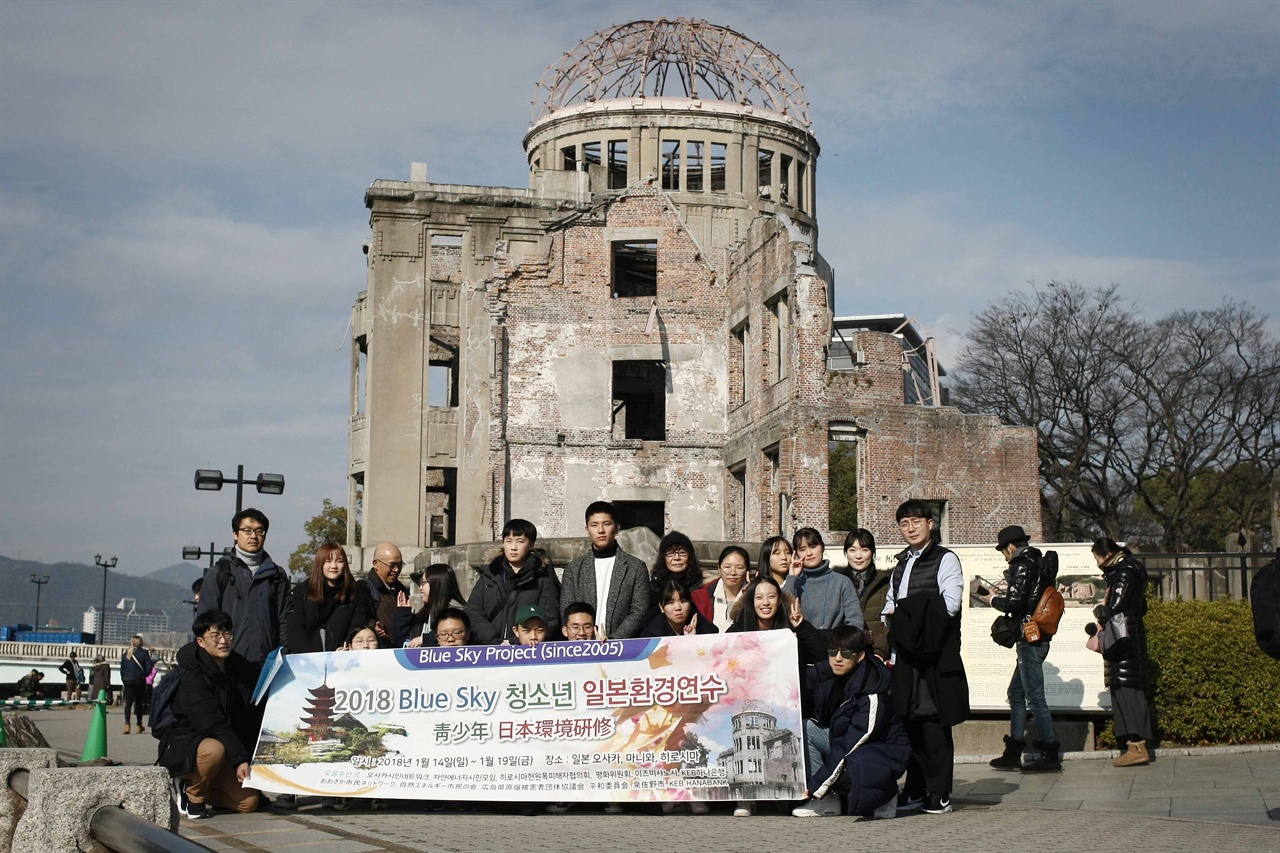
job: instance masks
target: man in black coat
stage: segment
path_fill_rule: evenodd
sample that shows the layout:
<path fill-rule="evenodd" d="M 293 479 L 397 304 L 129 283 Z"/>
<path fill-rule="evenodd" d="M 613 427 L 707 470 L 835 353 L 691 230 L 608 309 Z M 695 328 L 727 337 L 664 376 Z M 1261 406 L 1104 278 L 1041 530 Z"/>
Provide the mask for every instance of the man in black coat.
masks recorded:
<path fill-rule="evenodd" d="M 1033 643 L 1020 634 L 1016 643 L 1017 661 L 1007 693 L 1011 711 L 1011 730 L 1004 740 L 1004 754 L 988 763 L 997 770 L 1032 772 L 1061 771 L 1060 745 L 1055 737 L 1052 719 L 1045 696 L 1044 663 L 1050 650 L 1050 636 L 1042 635 Z M 1006 595 L 1000 596 L 990 592 L 979 596 L 987 604 L 1011 617 L 1020 627 L 1029 621 L 1051 579 L 1047 577 L 1041 551 L 1029 545 L 1029 537 L 1020 525 L 1010 525 L 998 533 L 997 548 L 1008 562 Z M 1033 746 L 1039 755 L 1024 765 L 1020 759 L 1026 746 L 1025 731 L 1028 709 L 1032 714 L 1036 735 Z"/>
<path fill-rule="evenodd" d="M 223 611 L 207 611 L 198 615 L 192 628 L 196 638 L 177 652 L 177 666 L 165 678 L 180 678 L 171 706 L 176 720 L 162 732 L 158 763 L 185 783 L 180 805 L 183 815 L 194 820 L 211 817 L 210 806 L 246 813 L 257 809 L 259 793 L 242 785 L 249 775 L 251 758 L 260 722 L 260 712 L 249 703 L 261 668 L 233 650 L 232 618 Z"/>
<path fill-rule="evenodd" d="M 935 540 L 936 525 L 929 504 L 921 500 L 907 500 L 895 513 L 907 548 L 898 555 L 882 616 L 890 616 L 894 662 L 891 695 L 895 710 L 906 726 L 912 752 L 904 787 L 897 804 L 900 811 L 920 809 L 935 815 L 952 811 L 950 795 L 953 786 L 954 752 L 952 727 L 967 719 L 970 711 L 967 681 L 960 655 L 960 611 L 964 577 L 958 557 Z"/>
<path fill-rule="evenodd" d="M 225 611 L 237 627 L 234 650 L 254 663 L 261 664 L 272 650 L 285 644 L 287 619 L 292 601 L 290 584 L 285 570 L 274 563 L 264 547 L 270 521 L 261 511 L 247 507 L 232 518 L 232 528 L 236 544 L 233 552 L 223 557 L 204 574 L 196 612 L 201 615 L 213 611 Z"/>

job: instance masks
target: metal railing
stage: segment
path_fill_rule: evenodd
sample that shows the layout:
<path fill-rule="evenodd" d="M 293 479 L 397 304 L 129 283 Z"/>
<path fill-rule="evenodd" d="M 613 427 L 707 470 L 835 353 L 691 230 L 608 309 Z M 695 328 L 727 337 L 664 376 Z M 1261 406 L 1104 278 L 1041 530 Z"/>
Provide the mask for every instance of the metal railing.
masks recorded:
<path fill-rule="evenodd" d="M 140 818 L 128 812 L 121 807 L 108 805 L 98 808 L 89 818 L 89 832 L 94 839 L 108 849 L 120 853 L 211 853 L 210 848 Z M 9 787 L 25 801 L 28 793 L 29 771 L 21 769 L 11 772 L 8 781 Z"/>
<path fill-rule="evenodd" d="M 1251 552 L 1234 554 L 1214 553 L 1146 554 L 1134 555 L 1146 565 L 1151 583 L 1160 597 L 1165 600 L 1181 598 L 1213 601 L 1220 598 L 1248 600 L 1250 585 L 1256 572 L 1277 557 L 1275 552 Z"/>

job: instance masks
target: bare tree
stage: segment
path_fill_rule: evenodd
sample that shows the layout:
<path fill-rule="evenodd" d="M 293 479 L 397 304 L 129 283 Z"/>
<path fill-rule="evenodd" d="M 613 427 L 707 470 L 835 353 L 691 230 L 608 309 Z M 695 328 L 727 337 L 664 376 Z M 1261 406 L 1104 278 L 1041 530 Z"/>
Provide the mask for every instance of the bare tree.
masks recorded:
<path fill-rule="evenodd" d="M 1203 524 L 1206 507 L 1217 507 L 1223 527 L 1250 523 L 1258 503 L 1248 485 L 1276 471 L 1280 396 L 1280 347 L 1266 332 L 1265 320 L 1250 306 L 1228 303 L 1213 311 L 1179 312 L 1149 324 L 1120 299 L 1117 285 L 1089 290 L 1077 284 L 1052 282 L 1029 293 L 1013 293 L 975 315 L 952 387 L 954 401 L 965 410 L 993 413 L 1007 423 L 1038 429 L 1044 527 L 1050 539 L 1081 539 L 1104 533 L 1120 539 L 1144 534 L 1161 548 L 1178 549 L 1205 538 L 1189 529 Z"/>

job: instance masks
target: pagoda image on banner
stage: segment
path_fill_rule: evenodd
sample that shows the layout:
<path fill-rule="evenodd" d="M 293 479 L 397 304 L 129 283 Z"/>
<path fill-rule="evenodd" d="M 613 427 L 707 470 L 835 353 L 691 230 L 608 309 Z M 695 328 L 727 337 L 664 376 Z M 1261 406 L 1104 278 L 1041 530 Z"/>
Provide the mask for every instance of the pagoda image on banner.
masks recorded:
<path fill-rule="evenodd" d="M 320 687 L 308 688 L 309 697 L 305 701 L 307 715 L 300 718 L 305 727 L 312 755 L 318 757 L 326 756 L 340 748 L 343 742 L 340 738 L 334 737 L 335 720 L 333 714 L 336 703 L 336 691 L 327 685 L 327 667 L 324 678 Z"/>
<path fill-rule="evenodd" d="M 331 763 L 348 761 L 355 755 L 377 757 L 391 752 L 383 741 L 386 736 L 407 736 L 406 730 L 400 725 L 384 722 L 367 725 L 348 712 L 337 716 L 337 690 L 328 685 L 328 669 L 326 665 L 320 685 L 306 689 L 306 696 L 301 698 L 304 713 L 296 719 L 297 723 L 286 728 L 263 727 L 255 752 L 255 762 L 294 765 L 315 762 Z"/>

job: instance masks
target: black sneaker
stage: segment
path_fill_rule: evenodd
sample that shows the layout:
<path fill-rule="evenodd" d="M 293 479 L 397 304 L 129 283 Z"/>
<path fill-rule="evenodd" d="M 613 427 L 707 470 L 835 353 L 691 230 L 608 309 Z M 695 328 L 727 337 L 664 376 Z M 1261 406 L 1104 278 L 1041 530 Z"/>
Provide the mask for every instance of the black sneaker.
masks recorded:
<path fill-rule="evenodd" d="M 939 794 L 930 792 L 926 797 L 923 807 L 924 812 L 930 814 L 943 814 L 953 811 L 952 805 L 948 794 Z"/>
<path fill-rule="evenodd" d="M 207 804 L 187 801 L 185 805 L 181 810 L 182 815 L 192 820 L 197 820 L 212 818 L 212 813 Z"/>
<path fill-rule="evenodd" d="M 904 790 L 897 798 L 896 810 L 901 812 L 919 810 L 924 804 L 924 797 L 920 795 L 910 794 Z"/>

